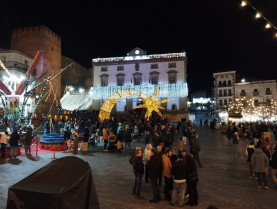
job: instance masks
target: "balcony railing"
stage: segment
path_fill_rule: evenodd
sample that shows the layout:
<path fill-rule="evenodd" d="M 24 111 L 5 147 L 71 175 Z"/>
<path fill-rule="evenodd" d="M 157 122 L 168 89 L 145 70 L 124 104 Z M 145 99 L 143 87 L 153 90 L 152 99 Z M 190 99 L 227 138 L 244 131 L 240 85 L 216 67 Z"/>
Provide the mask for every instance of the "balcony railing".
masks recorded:
<path fill-rule="evenodd" d="M 253 96 L 258 96 L 259 94 L 259 92 L 253 92 Z"/>
<path fill-rule="evenodd" d="M 271 95 L 272 93 L 272 91 L 268 90 L 270 91 L 266 91 L 265 94 L 267 95 Z"/>

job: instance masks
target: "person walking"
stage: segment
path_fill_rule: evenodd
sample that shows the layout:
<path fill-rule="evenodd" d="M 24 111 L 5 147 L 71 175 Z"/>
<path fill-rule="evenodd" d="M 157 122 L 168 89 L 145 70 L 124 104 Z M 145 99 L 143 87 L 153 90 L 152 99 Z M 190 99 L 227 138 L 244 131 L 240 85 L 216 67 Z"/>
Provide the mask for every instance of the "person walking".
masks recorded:
<path fill-rule="evenodd" d="M 112 152 L 116 151 L 115 150 L 116 136 L 112 131 L 111 131 L 108 138 L 109 144 L 109 150 Z"/>
<path fill-rule="evenodd" d="M 276 148 L 275 146 L 274 151 L 271 158 L 271 173 L 272 179 L 275 185 L 275 189 L 277 189 L 277 146 Z"/>
<path fill-rule="evenodd" d="M 252 141 L 251 140 L 250 145 L 248 145 L 246 149 L 247 163 L 249 167 L 249 172 L 250 178 L 254 178 L 255 177 L 253 169 L 251 162 L 251 158 L 253 153 L 254 153 L 255 149 L 254 145 L 254 141 Z"/>
<path fill-rule="evenodd" d="M 163 173 L 165 181 L 164 189 L 165 199 L 165 200 L 170 201 L 171 201 L 171 197 L 170 192 L 173 188 L 173 178 L 171 172 L 172 164 L 170 160 L 171 154 L 172 156 L 172 151 L 168 149 L 164 155 L 162 156 L 163 166 Z"/>
<path fill-rule="evenodd" d="M 106 126 L 104 126 L 102 131 L 103 135 L 102 138 L 104 142 L 104 151 L 109 151 L 107 150 L 108 140 L 108 130 Z"/>
<path fill-rule="evenodd" d="M 89 137 L 90 135 L 89 130 L 86 126 L 83 136 L 82 151 L 88 151 L 88 143 Z"/>
<path fill-rule="evenodd" d="M 264 186 L 264 188 L 268 190 L 269 188 L 267 185 L 267 180 L 266 173 L 268 172 L 269 164 L 269 160 L 265 153 L 264 153 L 260 147 L 257 147 L 252 155 L 251 159 L 251 163 L 256 174 L 258 182 L 258 186 L 259 190 L 262 186 L 262 182 Z"/>
<path fill-rule="evenodd" d="M 199 155 L 201 149 L 200 148 L 199 138 L 198 134 L 195 134 L 192 141 L 192 152 L 193 156 L 197 163 L 200 168 L 202 167 L 200 160 Z"/>
<path fill-rule="evenodd" d="M 148 144 L 147 144 L 143 154 L 143 162 L 145 166 L 145 182 L 148 183 L 149 181 L 149 175 L 148 164 L 150 160 L 151 156 L 152 145 L 150 143 Z"/>
<path fill-rule="evenodd" d="M 187 203 L 185 204 L 189 205 L 193 206 L 193 205 L 197 206 L 198 204 L 198 196 L 197 185 L 198 181 L 199 180 L 190 178 L 190 177 L 193 173 L 197 175 L 197 166 L 194 159 L 192 155 L 188 154 L 184 156 L 186 157 L 185 158 L 187 163 L 187 168 L 186 172 L 187 176 L 186 183 L 187 181 L 187 190 L 189 197 L 189 199 Z"/>
<path fill-rule="evenodd" d="M 131 132 L 130 128 L 127 128 L 124 134 L 125 149 L 127 149 L 127 145 L 129 149 L 130 151 L 131 149 L 131 143 L 132 141 Z"/>
<path fill-rule="evenodd" d="M 184 199 L 186 184 L 186 167 L 187 169 L 186 161 L 181 151 L 178 155 L 178 159 L 177 160 L 173 165 L 171 171 L 174 180 L 173 183 L 173 190 L 172 194 L 171 205 L 175 205 L 177 198 L 179 207 L 182 207 L 184 204 Z M 178 196 L 177 194 L 178 192 Z"/>
<path fill-rule="evenodd" d="M 153 198 L 149 201 L 155 203 L 156 203 L 161 200 L 160 193 L 158 186 L 158 181 L 160 174 L 162 170 L 162 160 L 154 148 L 153 150 L 152 148 L 151 152 L 151 156 L 148 164 L 149 174 L 149 179 L 150 179 L 153 191 Z"/>
<path fill-rule="evenodd" d="M 140 194 L 142 178 L 144 173 L 144 167 L 142 159 L 142 152 L 141 150 L 137 150 L 135 155 L 132 159 L 133 170 L 135 178 L 135 182 L 133 188 L 133 194 L 134 194 L 139 198 L 141 198 Z"/>
<path fill-rule="evenodd" d="M 10 136 L 9 136 L 7 131 L 5 131 L 5 133 L 1 135 L 0 141 L 1 145 L 1 158 L 5 158 L 6 156 L 7 149 L 7 145 L 10 139 Z"/>
<path fill-rule="evenodd" d="M 17 131 L 17 129 L 15 129 L 12 134 L 9 141 L 10 145 L 10 157 L 12 157 L 16 158 L 17 154 L 18 140 L 20 140 L 20 137 Z"/>
<path fill-rule="evenodd" d="M 25 156 L 31 156 L 31 151 L 32 137 L 33 139 L 32 133 L 30 128 L 28 126 L 24 141 L 25 152 Z"/>

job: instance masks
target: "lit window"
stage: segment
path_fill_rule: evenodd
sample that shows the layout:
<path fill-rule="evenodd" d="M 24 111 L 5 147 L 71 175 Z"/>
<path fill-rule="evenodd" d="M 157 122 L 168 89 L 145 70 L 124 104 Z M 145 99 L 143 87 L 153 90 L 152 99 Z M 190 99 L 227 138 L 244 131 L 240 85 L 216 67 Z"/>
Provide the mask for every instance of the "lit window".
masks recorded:
<path fill-rule="evenodd" d="M 110 77 L 106 74 L 100 76 L 101 80 L 101 86 L 108 86 L 108 77 Z"/>
<path fill-rule="evenodd" d="M 124 86 L 125 74 L 120 73 L 120 74 L 115 75 L 117 76 L 117 86 Z"/>

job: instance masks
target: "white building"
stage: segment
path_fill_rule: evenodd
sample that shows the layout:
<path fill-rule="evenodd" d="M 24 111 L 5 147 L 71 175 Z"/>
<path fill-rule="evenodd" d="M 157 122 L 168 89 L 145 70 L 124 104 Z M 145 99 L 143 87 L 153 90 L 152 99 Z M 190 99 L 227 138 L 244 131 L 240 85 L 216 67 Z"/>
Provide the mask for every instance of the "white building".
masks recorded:
<path fill-rule="evenodd" d="M 148 55 L 146 51 L 145 51 L 137 47 L 123 57 L 98 58 L 92 59 L 93 77 L 93 86 L 90 91 L 91 109 L 100 110 L 103 103 L 106 100 L 113 94 L 121 90 L 129 89 L 139 91 L 150 97 L 153 95 L 156 85 L 160 90 L 158 96 L 158 100 L 165 99 L 175 99 L 162 105 L 166 111 L 181 111 L 187 113 L 187 97 L 188 93 L 187 82 L 187 57 L 185 52 L 178 53 L 156 54 Z M 132 97 L 128 96 L 116 102 L 116 104 L 112 111 L 122 112 L 130 110 L 139 104 L 140 102 L 138 97 Z M 82 102 L 77 102 L 74 104 L 63 106 L 69 98 L 70 92 L 62 98 L 62 108 L 70 110 L 89 108 Z"/>
<path fill-rule="evenodd" d="M 247 79 L 243 79 L 236 83 L 236 71 L 227 71 L 225 72 L 213 73 L 214 79 L 214 88 L 216 103 L 216 111 L 219 112 L 225 111 L 229 108 L 229 104 L 233 102 L 236 99 L 246 98 L 244 99 L 253 101 L 255 107 L 262 106 L 274 106 L 273 102 L 277 100 L 277 87 L 276 80 L 251 81 L 247 81 Z"/>
<path fill-rule="evenodd" d="M 0 66 L 0 78 L 2 82 L 12 90 L 12 92 L 15 91 L 17 84 L 23 80 L 25 74 L 32 62 L 33 59 L 34 58 L 26 54 L 16 50 L 0 50 L 0 58 L 2 66 Z M 26 105 L 25 111 L 25 115 L 29 114 L 32 110 L 35 104 L 35 102 L 34 97 L 29 99 Z M 35 80 L 33 74 L 30 79 L 30 83 Z M 3 108 L 3 105 L 1 101 L 0 104 L 0 108 Z M 12 97 L 15 95 L 11 95 L 8 97 Z M 19 100 L 22 101 L 22 99 Z"/>

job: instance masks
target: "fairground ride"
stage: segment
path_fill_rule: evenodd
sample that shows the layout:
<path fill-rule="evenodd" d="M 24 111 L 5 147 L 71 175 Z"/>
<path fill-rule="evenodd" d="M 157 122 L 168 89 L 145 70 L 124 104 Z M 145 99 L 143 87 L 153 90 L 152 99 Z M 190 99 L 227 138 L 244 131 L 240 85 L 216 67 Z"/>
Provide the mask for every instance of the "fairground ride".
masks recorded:
<path fill-rule="evenodd" d="M 47 72 L 44 73 L 32 82 L 31 81 L 31 76 L 43 52 L 41 49 L 36 54 L 31 64 L 23 77 L 19 78 L 18 76 L 12 75 L 0 59 L 0 68 L 4 70 L 5 75 L 1 75 L 0 82 L 0 97 L 4 112 L 3 119 L 8 121 L 12 121 L 18 124 L 19 129 L 21 124 L 30 125 L 40 102 L 46 97 L 47 99 L 52 92 L 56 98 L 51 81 L 72 65 L 72 63 L 68 65 L 64 68 L 60 70 L 57 74 L 48 76 L 47 78 L 43 78 L 46 76 Z M 34 97 L 36 91 L 40 86 L 41 88 L 40 92 L 36 96 L 37 100 L 36 103 Z M 27 111 L 27 106 L 29 106 L 33 101 L 34 103 L 33 107 Z M 46 90 L 48 84 L 50 88 L 47 92 Z"/>

